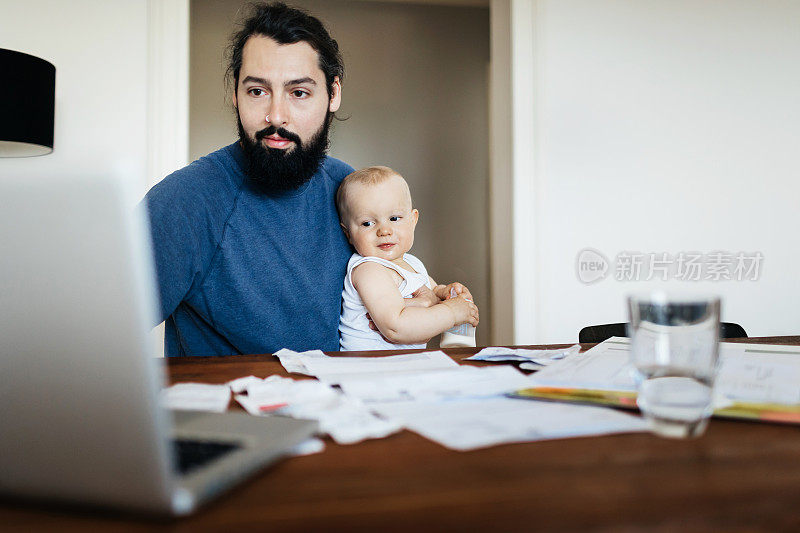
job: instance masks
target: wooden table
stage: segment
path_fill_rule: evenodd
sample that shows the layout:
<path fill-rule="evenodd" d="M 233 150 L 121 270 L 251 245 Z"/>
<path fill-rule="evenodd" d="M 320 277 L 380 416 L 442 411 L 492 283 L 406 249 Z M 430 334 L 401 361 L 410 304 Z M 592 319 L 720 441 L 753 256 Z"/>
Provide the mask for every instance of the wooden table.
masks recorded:
<path fill-rule="evenodd" d="M 589 530 L 602 531 L 800 531 L 800 427 L 714 419 L 703 437 L 687 441 L 666 440 L 647 434 L 631 434 L 505 445 L 471 452 L 453 452 L 408 431 L 382 439 L 342 447 L 326 439 L 327 448 L 322 454 L 285 460 L 188 518 L 166 521 L 6 503 L 0 506 L 0 530 L 83 529 L 194 531 L 200 529 L 251 531 L 481 531 Z M 214 358 L 184 358 L 167 361 L 171 380 L 220 383 L 246 375 L 286 374 L 274 356 L 238 356 Z M 800 337 L 772 337 L 744 341 L 800 345 Z M 459 361 L 475 350 L 458 349 L 446 351 Z"/>

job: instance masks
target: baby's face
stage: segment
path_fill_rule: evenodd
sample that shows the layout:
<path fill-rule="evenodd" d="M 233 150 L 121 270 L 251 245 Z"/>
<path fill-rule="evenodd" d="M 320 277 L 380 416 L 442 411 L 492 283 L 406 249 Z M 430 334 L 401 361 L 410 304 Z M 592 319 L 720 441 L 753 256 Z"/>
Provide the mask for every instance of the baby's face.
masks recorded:
<path fill-rule="evenodd" d="M 352 185 L 347 192 L 347 211 L 346 220 L 341 221 L 350 242 L 361 256 L 375 256 L 391 261 L 400 261 L 405 253 L 412 248 L 414 237 L 414 231 L 418 217 L 418 211 L 412 208 L 410 195 L 405 181 L 399 176 L 394 176 L 381 183 L 369 185 L 358 183 Z"/>

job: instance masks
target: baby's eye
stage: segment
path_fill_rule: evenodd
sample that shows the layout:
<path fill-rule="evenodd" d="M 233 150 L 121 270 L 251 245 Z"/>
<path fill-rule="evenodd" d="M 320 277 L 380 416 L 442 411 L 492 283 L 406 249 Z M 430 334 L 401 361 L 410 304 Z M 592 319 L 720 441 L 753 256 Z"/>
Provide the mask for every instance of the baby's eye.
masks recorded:
<path fill-rule="evenodd" d="M 373 225 L 373 222 L 369 221 L 363 221 L 361 224 L 361 226 L 365 227 L 369 227 Z"/>
<path fill-rule="evenodd" d="M 390 221 L 392 221 L 394 222 L 399 220 L 403 217 L 395 215 L 390 217 Z"/>

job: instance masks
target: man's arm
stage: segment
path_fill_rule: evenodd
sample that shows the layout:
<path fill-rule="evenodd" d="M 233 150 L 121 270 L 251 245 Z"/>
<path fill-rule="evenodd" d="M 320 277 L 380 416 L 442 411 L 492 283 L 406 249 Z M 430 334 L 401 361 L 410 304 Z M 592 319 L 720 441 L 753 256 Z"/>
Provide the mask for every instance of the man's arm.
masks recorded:
<path fill-rule="evenodd" d="M 201 278 L 205 265 L 210 259 L 210 255 L 216 248 L 211 240 L 212 231 L 207 230 L 210 225 L 203 215 L 205 211 L 199 200 L 180 190 L 181 183 L 175 183 L 168 177 L 150 190 L 138 207 L 146 210 L 150 227 L 153 256 L 160 297 L 160 310 L 158 320 L 162 321 L 172 314 L 178 306 L 191 291 L 197 280 Z"/>
<path fill-rule="evenodd" d="M 353 283 L 378 330 L 389 342 L 410 344 L 424 342 L 436 335 L 456 325 L 468 322 L 474 325 L 478 324 L 478 308 L 462 296 L 438 303 L 429 307 L 406 306 L 388 269 L 378 263 L 366 262 L 355 268 L 351 274 Z"/>

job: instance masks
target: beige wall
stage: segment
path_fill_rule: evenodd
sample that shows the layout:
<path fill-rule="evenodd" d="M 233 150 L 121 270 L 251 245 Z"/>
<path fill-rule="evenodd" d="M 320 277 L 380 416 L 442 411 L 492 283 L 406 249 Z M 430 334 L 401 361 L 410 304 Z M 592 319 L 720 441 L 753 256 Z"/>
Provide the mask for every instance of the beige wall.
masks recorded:
<path fill-rule="evenodd" d="M 373 164 L 388 165 L 406 176 L 420 216 L 413 253 L 422 259 L 437 282 L 461 281 L 470 287 L 483 313 L 478 332 L 478 344 L 488 344 L 491 319 L 488 302 L 488 224 L 487 220 L 488 168 L 488 118 L 489 8 L 461 7 L 333 0 L 297 2 L 325 21 L 343 51 L 346 71 L 340 115 L 350 119 L 334 124 L 331 154 L 358 168 Z M 222 80 L 224 71 L 223 49 L 242 1 L 191 1 L 190 159 L 199 157 L 236 139 L 235 124 Z"/>

